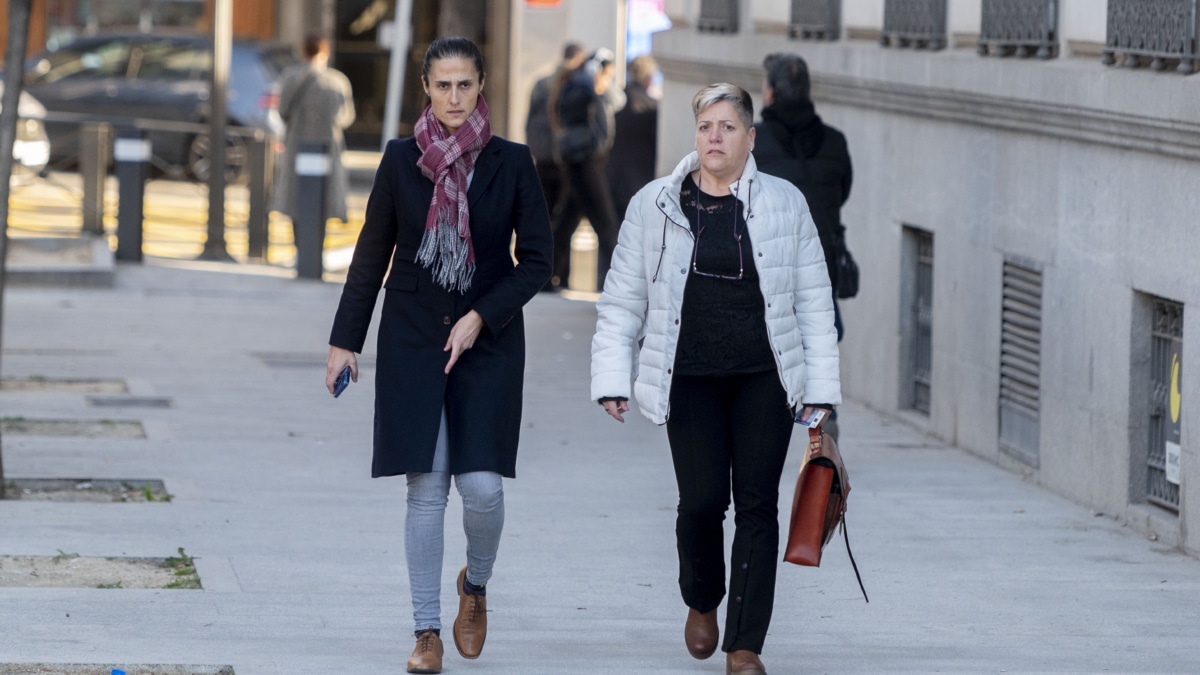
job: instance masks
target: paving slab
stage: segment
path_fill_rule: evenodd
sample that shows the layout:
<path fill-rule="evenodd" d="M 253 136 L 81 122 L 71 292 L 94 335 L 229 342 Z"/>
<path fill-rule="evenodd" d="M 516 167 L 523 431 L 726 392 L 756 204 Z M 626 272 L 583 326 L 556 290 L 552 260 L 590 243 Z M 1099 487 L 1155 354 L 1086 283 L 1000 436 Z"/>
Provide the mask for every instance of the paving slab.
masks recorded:
<path fill-rule="evenodd" d="M 53 556 L 59 549 L 87 556 L 166 557 L 182 546 L 195 560 L 204 591 L 65 588 L 0 588 L 0 663 L 229 664 L 237 675 L 313 673 L 401 673 L 413 642 L 403 546 L 404 481 L 369 478 L 374 368 L 363 367 L 361 379 L 336 401 L 323 389 L 323 355 L 340 288 L 337 284 L 294 280 L 248 266 L 164 264 L 152 259 L 141 265 L 118 265 L 111 289 L 19 288 L 6 293 L 1 375 L 6 379 L 117 379 L 137 384 L 136 396 L 170 398 L 170 408 L 125 408 L 113 412 L 145 424 L 146 439 L 4 437 L 4 467 L 10 477 L 160 478 L 174 499 L 168 504 L 0 501 L 0 555 Z M 763 658 L 770 673 L 1175 673 L 1200 672 L 1200 562 L 1009 473 L 851 401 L 841 411 L 841 446 L 851 475 L 850 538 L 871 602 L 863 603 L 841 541 L 831 543 L 821 569 L 780 565 L 776 607 Z M 528 362 L 518 477 L 505 483 L 507 522 L 494 579 L 489 586 L 490 632 L 483 658 L 466 662 L 450 648 L 445 673 L 721 674 L 723 661 L 693 661 L 684 650 L 673 533 L 676 493 L 664 431 L 635 413 L 617 425 L 588 400 L 588 358 L 595 306 L 542 293 L 527 308 Z M 86 393 L 0 390 L 0 416 L 92 420 L 107 414 L 89 405 Z M 464 561 L 460 506 L 452 496 L 447 518 L 443 621 L 454 618 L 453 580 Z M 796 442 L 785 469 L 780 504 L 786 510 L 801 453 Z M 375 358 L 372 332 L 363 364 Z"/>

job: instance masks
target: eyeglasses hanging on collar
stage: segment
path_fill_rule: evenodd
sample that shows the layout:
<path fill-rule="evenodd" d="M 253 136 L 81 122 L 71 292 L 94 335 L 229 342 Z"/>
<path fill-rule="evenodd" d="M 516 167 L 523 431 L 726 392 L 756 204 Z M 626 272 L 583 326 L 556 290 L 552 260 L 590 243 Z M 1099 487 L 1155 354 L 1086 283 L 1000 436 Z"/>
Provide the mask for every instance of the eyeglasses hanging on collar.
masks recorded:
<path fill-rule="evenodd" d="M 744 259 L 742 243 L 743 232 L 739 230 L 737 217 L 740 206 L 737 198 L 740 187 L 740 178 L 735 186 L 733 208 L 731 212 L 733 217 L 733 234 L 738 250 L 738 272 L 736 276 L 702 271 L 697 267 L 697 261 L 700 239 L 705 230 L 705 226 L 701 224 L 700 216 L 701 212 L 700 202 L 702 174 L 697 182 L 696 209 L 696 216 L 697 232 L 693 248 L 693 253 L 691 265 L 692 272 L 701 276 L 720 279 L 739 281 L 744 278 Z"/>

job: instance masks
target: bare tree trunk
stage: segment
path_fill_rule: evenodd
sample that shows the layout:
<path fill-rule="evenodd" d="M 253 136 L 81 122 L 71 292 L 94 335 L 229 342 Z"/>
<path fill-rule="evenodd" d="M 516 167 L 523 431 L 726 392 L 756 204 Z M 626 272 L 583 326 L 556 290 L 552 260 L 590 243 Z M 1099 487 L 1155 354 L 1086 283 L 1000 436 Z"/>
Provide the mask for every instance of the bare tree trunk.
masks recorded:
<path fill-rule="evenodd" d="M 0 105 L 0 354 L 2 354 L 3 334 L 3 303 L 6 275 L 7 233 L 9 210 L 10 182 L 13 169 L 13 151 L 16 135 L 23 70 L 32 0 L 8 0 L 8 39 L 4 62 L 4 77 L 5 85 Z M 2 437 L 0 438 L 0 499 L 5 498 L 6 484 L 3 468 Z"/>

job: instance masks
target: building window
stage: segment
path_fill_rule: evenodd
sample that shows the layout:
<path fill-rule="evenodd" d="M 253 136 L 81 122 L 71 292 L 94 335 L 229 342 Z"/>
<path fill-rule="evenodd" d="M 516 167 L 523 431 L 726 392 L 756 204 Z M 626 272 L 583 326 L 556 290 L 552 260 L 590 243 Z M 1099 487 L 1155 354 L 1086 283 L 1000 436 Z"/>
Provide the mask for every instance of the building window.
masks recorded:
<path fill-rule="evenodd" d="M 1200 22 L 1197 0 L 1108 0 L 1106 45 L 1102 62 L 1109 66 L 1117 63 L 1116 54 L 1123 54 L 1122 66 L 1137 68 L 1148 63 L 1152 70 L 1161 71 L 1175 63 L 1177 71 L 1186 74 L 1195 72 L 1199 58 L 1197 42 Z"/>
<path fill-rule="evenodd" d="M 1146 456 L 1146 500 L 1177 513 L 1179 508 L 1180 460 L 1181 429 L 1180 424 L 1180 381 L 1182 366 L 1183 305 L 1159 298 L 1152 298 L 1150 369 L 1149 439 Z"/>
<path fill-rule="evenodd" d="M 789 25 L 789 35 L 794 38 L 817 40 L 836 40 L 840 37 L 841 21 L 841 0 L 792 0 Z"/>
<path fill-rule="evenodd" d="M 738 32 L 739 0 L 701 0 L 700 7 L 700 15 L 697 25 L 697 29 L 703 32 L 734 33 Z"/>
<path fill-rule="evenodd" d="M 936 50 L 946 47 L 947 41 L 946 16 L 947 0 L 885 0 L 884 11 L 884 25 L 881 38 L 882 44 L 886 46 Z"/>
<path fill-rule="evenodd" d="M 1002 300 L 999 410 L 999 442 L 1001 450 L 1034 467 L 1039 464 L 1040 406 L 1040 359 L 1042 296 L 1042 272 L 1033 265 L 1010 260 L 1004 263 L 1002 275 Z"/>
<path fill-rule="evenodd" d="M 904 229 L 902 252 L 901 306 L 908 309 L 901 314 L 901 364 L 905 370 L 901 378 L 900 409 L 912 409 L 928 415 L 930 411 L 931 393 L 933 303 L 933 234 L 907 225 Z"/>
<path fill-rule="evenodd" d="M 982 55 L 1015 56 L 1024 57 L 1035 55 L 1040 59 L 1049 59 L 1055 55 L 1057 48 L 1056 18 L 1058 0 L 982 0 L 981 28 L 978 51 Z"/>

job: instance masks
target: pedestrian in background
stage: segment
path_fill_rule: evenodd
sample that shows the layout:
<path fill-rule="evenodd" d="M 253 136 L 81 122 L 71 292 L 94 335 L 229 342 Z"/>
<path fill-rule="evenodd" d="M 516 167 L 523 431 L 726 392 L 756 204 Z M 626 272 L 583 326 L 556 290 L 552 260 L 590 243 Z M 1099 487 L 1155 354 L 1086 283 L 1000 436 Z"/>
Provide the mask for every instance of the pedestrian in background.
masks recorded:
<path fill-rule="evenodd" d="M 563 182 L 562 173 L 555 156 L 553 144 L 553 133 L 550 121 L 549 102 L 557 81 L 568 76 L 582 65 L 589 55 L 578 42 L 568 42 L 563 46 L 562 57 L 554 72 L 538 80 L 532 89 L 525 129 L 526 141 L 533 155 L 544 194 L 553 220 L 560 200 Z"/>
<path fill-rule="evenodd" d="M 837 300 L 838 286 L 837 260 L 845 247 L 844 232 L 840 211 L 851 193 L 852 167 L 846 139 L 842 132 L 826 124 L 816 113 L 810 94 L 811 84 L 806 62 L 797 54 L 775 53 L 765 57 L 763 64 L 765 72 L 762 90 L 762 121 L 756 125 L 758 141 L 754 154 L 760 170 L 789 181 L 801 191 L 809 205 L 821 242 L 831 283 L 838 340 L 842 340 L 844 329 Z M 839 434 L 836 409 L 831 412 L 826 430 L 837 440 Z"/>
<path fill-rule="evenodd" d="M 554 135 L 555 149 L 565 177 L 564 191 L 553 223 L 554 239 L 554 272 L 552 283 L 559 288 L 566 288 L 569 282 L 571 239 L 583 216 L 587 218 L 598 239 L 597 266 L 597 288 L 602 288 L 616 242 L 619 221 L 614 208 L 605 169 L 614 138 L 614 115 L 625 104 L 623 91 L 614 86 L 615 57 L 611 51 L 601 47 L 580 68 L 561 79 L 551 97 L 550 117 Z"/>
<path fill-rule="evenodd" d="M 528 148 L 492 135 L 483 89 L 486 75 L 479 47 L 465 37 L 434 39 L 425 53 L 421 78 L 430 102 L 414 127 L 414 138 L 389 141 L 379 167 L 331 333 L 325 385 L 333 392 L 337 376 L 348 366 L 357 382 L 358 366 L 355 353 L 362 350 L 381 285 L 385 290 L 377 348 L 373 477 L 407 474 L 407 512 L 404 538 L 417 642 L 408 664 L 409 673 L 439 673 L 442 667 L 440 599 L 444 541 L 444 517 L 452 475 L 462 498 L 467 563 L 458 574 L 455 589 L 460 601 L 452 632 L 459 654 L 470 660 L 480 655 L 487 632 L 486 585 L 491 578 L 504 522 L 503 477 L 514 477 L 520 429 L 525 353 L 523 307 L 550 277 L 552 242 L 546 205 Z"/>
<path fill-rule="evenodd" d="M 278 210 L 296 221 L 297 215 L 297 177 L 294 164 L 302 142 L 320 142 L 326 145 L 329 158 L 329 173 L 326 178 L 325 219 L 334 218 L 347 221 L 346 200 L 349 180 L 341 158 L 345 147 L 343 131 L 353 123 L 356 116 L 350 82 L 344 74 L 328 66 L 330 47 L 328 40 L 315 34 L 305 38 L 303 45 L 304 62 L 288 68 L 280 77 L 279 112 L 285 124 L 285 151 L 279 169 Z"/>
<path fill-rule="evenodd" d="M 841 399 L 832 296 L 818 234 L 802 194 L 787 181 L 759 172 L 751 152 L 756 139 L 750 94 L 735 85 L 715 83 L 700 90 L 693 99 L 696 151 L 684 158 L 670 175 L 653 181 L 635 195 L 621 229 L 611 271 L 597 306 L 597 330 L 592 342 L 591 395 L 618 422 L 629 409 L 630 379 L 643 415 L 666 428 L 679 492 L 676 526 L 680 591 L 688 610 L 684 628 L 685 645 L 694 658 L 707 659 L 717 648 L 719 637 L 716 612 L 726 594 L 723 522 L 732 496 L 735 512 L 724 642 L 727 674 L 765 675 L 761 654 L 772 614 L 779 544 L 778 490 L 796 413 L 830 408 Z"/>
<path fill-rule="evenodd" d="M 762 90 L 762 122 L 755 124 L 758 138 L 754 155 L 761 171 L 786 179 L 800 190 L 808 203 L 821 240 L 834 295 L 835 311 L 837 289 L 836 258 L 844 246 L 844 230 L 839 212 L 851 193 L 852 168 L 846 139 L 842 132 L 826 124 L 816 113 L 810 94 L 810 79 L 806 63 L 799 55 L 787 53 L 775 53 L 767 56 L 763 62 L 765 73 Z M 837 311 L 838 339 L 843 337 L 843 324 Z"/>
<path fill-rule="evenodd" d="M 655 177 L 657 137 L 658 101 L 650 95 L 649 88 L 657 71 L 657 64 L 651 56 L 643 55 L 635 58 L 627 66 L 626 105 L 615 114 L 615 135 L 612 149 L 609 156 L 606 172 L 610 185 L 615 212 L 618 218 L 622 218 L 633 195 Z"/>

